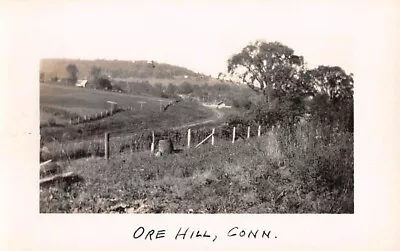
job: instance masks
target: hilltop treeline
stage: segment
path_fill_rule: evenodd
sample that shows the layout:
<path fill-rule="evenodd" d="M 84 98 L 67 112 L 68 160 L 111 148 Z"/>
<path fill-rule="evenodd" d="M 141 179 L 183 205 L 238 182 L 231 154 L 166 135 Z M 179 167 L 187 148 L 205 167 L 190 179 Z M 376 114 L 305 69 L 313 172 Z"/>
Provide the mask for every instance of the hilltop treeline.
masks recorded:
<path fill-rule="evenodd" d="M 138 61 L 106 60 L 91 60 L 69 59 L 42 59 L 40 62 L 40 71 L 44 76 L 48 80 L 54 77 L 62 78 L 68 76 L 68 72 L 66 70 L 67 66 L 72 64 L 76 66 L 78 70 L 77 74 L 78 78 L 88 78 L 92 67 L 99 67 L 108 75 L 112 78 L 128 78 L 132 77 L 139 78 L 174 78 L 186 76 L 204 78 L 207 76 L 195 72 L 186 68 L 163 63 L 143 61 Z"/>
<path fill-rule="evenodd" d="M 166 98 L 181 98 L 209 103 L 224 102 L 228 105 L 231 105 L 237 108 L 249 108 L 252 103 L 251 100 L 257 96 L 250 89 L 243 85 L 239 85 L 224 83 L 216 85 L 204 83 L 205 84 L 196 84 L 188 81 L 184 81 L 180 84 L 168 83 L 170 84 L 164 84 L 158 83 L 152 84 L 148 81 L 144 80 L 145 81 L 112 81 L 113 89 L 128 93 L 139 95 L 148 95 Z"/>

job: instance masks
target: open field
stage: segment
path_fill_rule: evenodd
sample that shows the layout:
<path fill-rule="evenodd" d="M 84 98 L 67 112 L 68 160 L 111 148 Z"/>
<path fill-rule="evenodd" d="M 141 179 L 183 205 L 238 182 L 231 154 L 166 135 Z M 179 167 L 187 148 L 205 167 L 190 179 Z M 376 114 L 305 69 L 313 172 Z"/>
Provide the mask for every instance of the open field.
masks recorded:
<path fill-rule="evenodd" d="M 93 89 L 46 84 L 40 84 L 40 105 L 43 106 L 53 107 L 57 109 L 63 109 L 82 116 L 87 115 L 92 115 L 106 110 L 110 108 L 110 106 L 107 101 L 117 102 L 120 107 L 132 107 L 138 111 L 140 108 L 140 102 L 147 102 L 143 105 L 143 109 L 149 112 L 156 112 L 160 110 L 160 99 L 165 105 L 172 100 L 147 96 L 139 96 Z M 45 111 L 41 116 L 41 120 L 50 117 Z"/>
<path fill-rule="evenodd" d="M 113 136 L 122 135 L 142 132 L 144 130 L 151 129 L 168 128 L 198 121 L 203 121 L 206 119 L 213 118 L 214 116 L 213 112 L 209 109 L 195 103 L 187 102 L 183 102 L 172 106 L 164 112 L 154 112 L 154 113 L 135 111 L 127 111 L 116 113 L 115 115 L 101 119 L 75 125 L 70 125 L 68 124 L 41 128 L 41 138 L 43 142 L 51 142 L 55 140 L 64 142 L 74 140 L 78 140 L 82 141 L 88 139 L 102 138 L 105 132 L 110 132 Z"/>
<path fill-rule="evenodd" d="M 40 212 L 78 212 L 103 213 L 116 212 L 139 213 L 309 213 L 354 213 L 353 196 L 353 137 L 351 133 L 339 135 L 336 139 L 317 139 L 309 135 L 299 133 L 291 135 L 282 128 L 281 131 L 270 132 L 261 137 L 233 143 L 219 141 L 218 147 L 207 144 L 197 149 L 191 149 L 178 153 L 155 158 L 148 152 L 115 155 L 108 162 L 101 158 L 81 159 L 62 163 L 64 171 L 73 171 L 83 178 L 84 182 L 67 185 L 60 183 L 56 186 L 41 189 L 40 198 Z"/>
<path fill-rule="evenodd" d="M 152 97 L 145 97 L 80 88 L 59 86 L 41 85 L 41 100 L 44 104 L 41 107 L 41 118 L 54 118 L 55 124 L 48 126 L 41 126 L 41 142 L 52 153 L 50 156 L 57 159 L 60 157 L 59 151 L 66 151 L 74 156 L 81 156 L 76 152 L 82 150 L 75 144 L 86 145 L 92 145 L 96 142 L 103 139 L 105 132 L 109 132 L 112 137 L 124 135 L 129 137 L 136 133 L 143 133 L 144 131 L 170 128 L 177 127 L 182 128 L 195 125 L 203 125 L 208 123 L 221 121 L 223 115 L 214 111 L 195 102 L 182 101 L 169 106 L 167 110 L 160 112 L 160 104 L 159 99 Z M 103 111 L 108 108 L 105 101 L 110 100 L 118 102 L 122 106 L 132 106 L 136 109 L 116 113 L 112 116 L 89 121 L 84 123 L 69 125 L 68 120 L 77 116 L 82 116 L 81 110 L 96 112 Z M 139 100 L 146 100 L 142 111 L 137 101 Z M 88 147 L 83 151 L 88 152 Z"/>

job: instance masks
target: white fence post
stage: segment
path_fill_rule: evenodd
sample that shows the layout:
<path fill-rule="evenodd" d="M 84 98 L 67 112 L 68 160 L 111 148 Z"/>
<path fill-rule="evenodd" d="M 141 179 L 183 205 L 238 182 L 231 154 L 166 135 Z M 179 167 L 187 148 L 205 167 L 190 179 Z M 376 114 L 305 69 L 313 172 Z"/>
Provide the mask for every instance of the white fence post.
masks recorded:
<path fill-rule="evenodd" d="M 251 138 L 250 137 L 250 126 L 248 126 L 247 135 L 247 139 Z"/>
<path fill-rule="evenodd" d="M 233 127 L 233 131 L 232 142 L 233 144 L 235 142 L 235 138 L 236 134 L 235 136 L 236 132 L 236 127 Z"/>
<path fill-rule="evenodd" d="M 191 140 L 191 130 L 189 127 L 187 134 L 187 148 L 190 148 Z"/>
<path fill-rule="evenodd" d="M 213 128 L 212 131 L 211 144 L 212 145 L 214 145 L 214 138 L 215 128 Z"/>
<path fill-rule="evenodd" d="M 260 137 L 261 133 L 261 125 L 259 125 L 258 128 L 258 137 Z"/>
<path fill-rule="evenodd" d="M 152 138 L 151 149 L 151 153 L 154 153 L 155 143 L 155 138 L 154 131 L 152 131 Z"/>

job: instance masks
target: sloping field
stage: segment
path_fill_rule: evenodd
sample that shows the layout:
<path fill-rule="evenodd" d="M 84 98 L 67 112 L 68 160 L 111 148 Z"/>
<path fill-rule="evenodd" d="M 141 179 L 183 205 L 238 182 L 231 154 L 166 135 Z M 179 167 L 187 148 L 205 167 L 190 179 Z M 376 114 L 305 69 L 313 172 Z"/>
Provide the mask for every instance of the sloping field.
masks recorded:
<path fill-rule="evenodd" d="M 41 136 L 43 141 L 47 142 L 55 140 L 60 141 L 73 140 L 78 139 L 82 140 L 91 138 L 102 137 L 105 131 L 115 134 L 119 134 L 140 132 L 145 129 L 167 128 L 209 119 L 216 117 L 212 110 L 194 102 L 181 101 L 172 105 L 165 111 L 160 111 L 160 100 L 162 100 L 163 107 L 172 100 L 166 99 L 161 99 L 148 96 L 139 96 L 81 88 L 58 86 L 43 84 L 40 91 L 41 119 L 44 125 L 51 125 L 41 127 Z M 115 115 L 75 125 L 71 125 L 67 122 L 71 118 L 78 116 L 90 115 L 104 111 L 110 108 L 107 101 L 117 102 L 122 107 L 133 107 L 133 110 L 116 113 Z M 49 118 L 56 122 L 51 124 L 46 122 Z M 142 111 L 138 102 L 144 102 Z"/>
<path fill-rule="evenodd" d="M 110 106 L 107 101 L 117 102 L 121 106 L 126 107 L 130 106 L 140 110 L 140 102 L 147 102 L 143 105 L 143 109 L 149 111 L 159 111 L 160 104 L 159 100 L 163 100 L 164 105 L 171 100 L 147 96 L 138 96 L 121 93 L 112 92 L 92 89 L 46 84 L 40 84 L 40 105 L 45 106 L 51 106 L 57 108 L 61 108 L 82 115 L 88 115 L 108 109 Z"/>

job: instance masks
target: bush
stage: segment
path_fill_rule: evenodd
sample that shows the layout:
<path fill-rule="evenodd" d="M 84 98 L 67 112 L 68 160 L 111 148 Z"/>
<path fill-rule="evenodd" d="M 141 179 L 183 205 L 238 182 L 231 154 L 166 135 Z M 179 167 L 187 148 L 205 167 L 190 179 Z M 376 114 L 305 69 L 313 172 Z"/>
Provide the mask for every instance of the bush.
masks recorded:
<path fill-rule="evenodd" d="M 53 118 L 49 118 L 47 121 L 48 126 L 53 126 L 57 125 L 56 120 Z"/>
<path fill-rule="evenodd" d="M 184 82 L 178 87 L 179 93 L 184 94 L 189 94 L 193 92 L 194 90 L 192 84 L 191 84 L 187 82 Z"/>
<path fill-rule="evenodd" d="M 251 101 L 245 98 L 233 98 L 232 101 L 232 106 L 236 108 L 242 108 L 248 110 L 253 106 L 251 105 L 253 105 Z"/>
<path fill-rule="evenodd" d="M 102 77 L 100 78 L 99 78 L 97 83 L 96 88 L 110 90 L 112 90 L 112 86 L 110 80 L 107 78 Z"/>
<path fill-rule="evenodd" d="M 126 91 L 118 84 L 114 84 L 112 87 L 113 90 L 125 93 Z"/>

